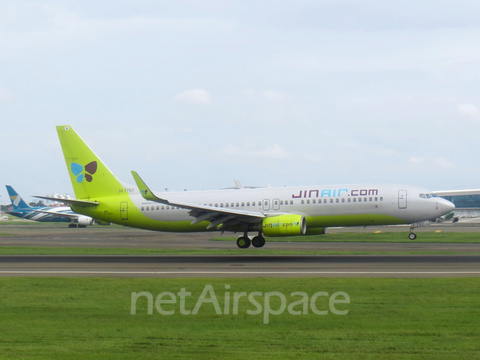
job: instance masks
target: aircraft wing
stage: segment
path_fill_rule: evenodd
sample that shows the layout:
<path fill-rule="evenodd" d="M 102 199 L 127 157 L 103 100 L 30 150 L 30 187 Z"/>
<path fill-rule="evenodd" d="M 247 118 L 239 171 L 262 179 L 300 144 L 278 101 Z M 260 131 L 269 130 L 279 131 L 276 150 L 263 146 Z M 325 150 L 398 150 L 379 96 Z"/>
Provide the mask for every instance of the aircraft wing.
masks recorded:
<path fill-rule="evenodd" d="M 207 229 L 210 229 L 219 225 L 223 224 L 217 229 L 221 230 L 241 223 L 242 222 L 254 223 L 261 222 L 262 219 L 266 217 L 263 213 L 226 208 L 222 208 L 197 204 L 180 202 L 173 202 L 156 196 L 149 188 L 136 172 L 132 171 L 133 176 L 143 198 L 147 200 L 167 205 L 173 206 L 190 210 L 189 215 L 195 218 L 191 224 L 193 225 L 203 221 L 211 222 Z"/>
<path fill-rule="evenodd" d="M 78 219 L 79 215 L 77 214 L 64 213 L 51 211 L 41 210 L 35 209 L 37 210 L 30 210 L 33 212 L 40 213 L 44 213 L 52 215 L 54 217 L 60 217 L 67 218 L 73 220 L 74 220 Z"/>

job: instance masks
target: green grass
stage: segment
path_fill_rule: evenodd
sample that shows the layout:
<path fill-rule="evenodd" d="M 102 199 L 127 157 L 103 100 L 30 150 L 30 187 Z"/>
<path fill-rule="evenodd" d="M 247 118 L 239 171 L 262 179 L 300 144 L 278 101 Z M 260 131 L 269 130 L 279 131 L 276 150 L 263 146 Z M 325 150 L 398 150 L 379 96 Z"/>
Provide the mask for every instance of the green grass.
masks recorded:
<path fill-rule="evenodd" d="M 48 227 L 53 225 L 54 226 L 58 226 L 58 224 L 63 224 L 64 227 L 66 223 L 57 223 L 39 222 L 31 220 L 27 220 L 19 219 L 11 216 L 9 220 L 0 221 L 0 226 L 12 225 L 31 226 L 43 226 Z"/>
<path fill-rule="evenodd" d="M 480 316 L 480 286 L 477 278 L 394 279 L 370 278 L 300 278 L 158 279 L 70 278 L 0 278 L 0 359 L 136 359 L 293 359 L 472 359 L 480 357 L 480 328 L 477 323 Z M 130 315 L 131 292 L 149 291 L 155 298 L 162 291 L 178 293 L 182 287 L 193 294 L 187 298 L 185 309 L 192 310 L 206 283 L 212 285 L 223 310 L 225 285 L 229 285 L 233 299 L 233 292 L 278 291 L 286 295 L 288 304 L 299 298 L 290 298 L 290 293 L 297 291 L 306 292 L 309 296 L 319 291 L 331 293 L 342 291 L 350 295 L 350 304 L 338 304 L 337 309 L 349 311 L 348 315 L 315 315 L 309 310 L 307 315 L 291 315 L 286 311 L 280 315 L 271 315 L 269 325 L 263 324 L 263 315 L 248 315 L 246 311 L 256 309 L 245 297 L 241 298 L 238 315 L 216 314 L 211 304 L 204 304 L 196 315 L 180 315 L 178 305 L 163 305 L 165 310 L 176 310 L 173 316 L 160 315 L 155 309 L 152 315 L 146 314 L 147 304 L 145 298 L 138 299 L 137 315 Z M 322 297 L 316 302 L 319 309 L 328 309 L 328 302 Z M 276 310 L 280 304 L 272 299 L 271 307 Z"/>
<path fill-rule="evenodd" d="M 236 248 L 228 249 L 165 249 L 143 248 L 102 248 L 80 247 L 39 247 L 17 246 L 0 246 L 0 255 L 239 255 L 254 256 L 277 255 L 434 255 L 453 254 L 478 255 L 480 252 L 474 252 L 438 251 L 311 251 L 289 250 L 249 249 L 240 249 Z"/>
<path fill-rule="evenodd" d="M 407 228 L 405 232 L 384 232 L 378 233 L 340 232 L 336 233 L 332 230 L 323 235 L 311 235 L 288 237 L 269 237 L 266 241 L 287 242 L 393 242 L 397 243 L 402 242 L 417 242 L 426 243 L 430 242 L 441 243 L 480 243 L 480 234 L 475 232 L 463 232 L 459 233 L 451 232 L 417 232 L 417 239 L 414 241 L 408 239 L 409 230 Z M 215 237 L 210 240 L 216 241 L 236 241 L 238 237 Z"/>

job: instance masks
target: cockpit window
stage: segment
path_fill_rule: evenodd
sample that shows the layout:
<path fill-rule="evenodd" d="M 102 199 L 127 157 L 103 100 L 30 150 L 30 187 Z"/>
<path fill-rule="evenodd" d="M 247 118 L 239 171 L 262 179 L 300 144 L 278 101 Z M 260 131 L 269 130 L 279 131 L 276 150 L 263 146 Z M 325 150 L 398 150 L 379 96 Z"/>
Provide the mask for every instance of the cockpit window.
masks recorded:
<path fill-rule="evenodd" d="M 433 194 L 425 194 L 421 193 L 420 195 L 419 193 L 419 197 L 423 199 L 427 199 L 434 198 L 438 197 L 438 195 L 431 193 Z"/>

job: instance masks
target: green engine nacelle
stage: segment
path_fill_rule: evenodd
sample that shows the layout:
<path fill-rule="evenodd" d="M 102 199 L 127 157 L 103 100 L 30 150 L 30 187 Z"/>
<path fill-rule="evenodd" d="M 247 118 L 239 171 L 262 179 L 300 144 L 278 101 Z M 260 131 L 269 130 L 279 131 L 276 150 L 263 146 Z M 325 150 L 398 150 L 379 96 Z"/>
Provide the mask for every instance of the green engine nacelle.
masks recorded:
<path fill-rule="evenodd" d="M 263 220 L 262 227 L 263 234 L 267 236 L 289 236 L 304 235 L 306 232 L 306 222 L 304 217 L 300 215 L 281 215 L 277 216 L 268 217 Z"/>

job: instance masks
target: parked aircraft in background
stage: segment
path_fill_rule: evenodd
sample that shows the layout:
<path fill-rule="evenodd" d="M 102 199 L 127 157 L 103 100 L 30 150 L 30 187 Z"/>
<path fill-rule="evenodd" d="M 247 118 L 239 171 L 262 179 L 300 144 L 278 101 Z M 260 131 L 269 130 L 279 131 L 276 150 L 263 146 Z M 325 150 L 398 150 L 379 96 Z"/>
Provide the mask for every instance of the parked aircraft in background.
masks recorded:
<path fill-rule="evenodd" d="M 68 206 L 46 207 L 33 207 L 29 206 L 15 190 L 10 185 L 6 185 L 7 191 L 12 203 L 12 209 L 5 212 L 6 213 L 20 218 L 42 222 L 70 222 L 69 227 L 81 227 L 94 224 L 94 219 L 88 216 L 74 213 Z"/>
<path fill-rule="evenodd" d="M 132 173 L 138 188 L 120 182 L 97 156 L 69 125 L 56 127 L 75 194 L 77 200 L 65 200 L 74 211 L 100 220 L 144 229 L 175 232 L 224 231 L 242 232 L 244 236 L 238 237 L 237 244 L 240 248 L 247 248 L 251 245 L 261 248 L 265 243 L 265 236 L 292 236 L 308 234 L 323 234 L 326 227 L 402 224 L 411 224 L 410 239 L 415 240 L 414 223 L 435 219 L 453 210 L 454 205 L 424 189 L 403 185 L 357 184 L 346 185 L 255 188 L 242 188 L 208 191 L 152 192 L 136 173 Z M 258 233 L 251 241 L 248 235 L 249 231 Z"/>

